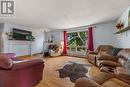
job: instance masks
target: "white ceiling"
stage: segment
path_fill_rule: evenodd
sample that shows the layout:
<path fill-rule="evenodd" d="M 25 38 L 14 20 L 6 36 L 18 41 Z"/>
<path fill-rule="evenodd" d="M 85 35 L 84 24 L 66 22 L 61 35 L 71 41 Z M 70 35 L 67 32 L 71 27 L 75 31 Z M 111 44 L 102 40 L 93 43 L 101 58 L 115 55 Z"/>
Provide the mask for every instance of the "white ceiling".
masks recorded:
<path fill-rule="evenodd" d="M 98 23 L 113 20 L 119 17 L 124 10 L 130 5 L 130 0 L 15 0 L 15 9 L 16 13 L 15 17 L 11 18 L 2 18 L 1 16 L 0 21 L 3 22 L 8 22 L 21 25 L 24 26 L 28 26 L 34 28 L 40 28 L 59 29 L 65 29 L 75 27 L 83 26 Z"/>

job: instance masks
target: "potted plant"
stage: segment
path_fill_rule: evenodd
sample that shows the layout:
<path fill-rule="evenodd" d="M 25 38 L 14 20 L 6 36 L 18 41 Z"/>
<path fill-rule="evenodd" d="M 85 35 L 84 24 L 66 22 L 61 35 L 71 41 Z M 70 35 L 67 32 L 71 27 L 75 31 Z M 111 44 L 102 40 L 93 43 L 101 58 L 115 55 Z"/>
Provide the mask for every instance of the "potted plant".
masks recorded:
<path fill-rule="evenodd" d="M 34 41 L 35 39 L 35 37 L 33 36 L 31 36 L 31 41 Z"/>
<path fill-rule="evenodd" d="M 124 25 L 124 23 L 120 22 L 116 24 L 116 28 L 119 30 L 123 29 Z"/>
<path fill-rule="evenodd" d="M 13 38 L 13 33 L 11 32 L 7 32 L 6 35 L 7 35 L 9 40 L 12 40 Z"/>
<path fill-rule="evenodd" d="M 35 39 L 35 37 L 33 36 L 27 36 L 27 40 L 32 41 L 36 40 Z"/>

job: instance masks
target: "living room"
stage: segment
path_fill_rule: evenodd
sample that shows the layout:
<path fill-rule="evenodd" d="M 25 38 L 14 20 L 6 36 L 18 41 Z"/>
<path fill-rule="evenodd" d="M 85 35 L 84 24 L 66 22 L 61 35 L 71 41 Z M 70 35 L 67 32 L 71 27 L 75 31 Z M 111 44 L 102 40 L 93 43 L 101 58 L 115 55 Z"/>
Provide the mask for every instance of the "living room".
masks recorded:
<path fill-rule="evenodd" d="M 0 3 L 1 10 L 0 15 L 0 65 L 0 87 L 111 87 L 130 87 L 130 33 L 130 0 L 102 0 L 98 1 L 94 0 L 80 0 L 82 1 L 74 0 L 41 0 L 37 1 L 27 0 L 2 0 Z"/>

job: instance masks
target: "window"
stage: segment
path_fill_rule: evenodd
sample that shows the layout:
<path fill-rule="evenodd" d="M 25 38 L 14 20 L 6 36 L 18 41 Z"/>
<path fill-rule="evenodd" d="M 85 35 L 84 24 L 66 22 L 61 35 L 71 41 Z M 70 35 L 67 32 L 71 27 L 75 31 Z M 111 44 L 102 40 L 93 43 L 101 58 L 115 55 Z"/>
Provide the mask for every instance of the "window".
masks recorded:
<path fill-rule="evenodd" d="M 77 32 L 67 33 L 67 49 L 68 51 L 66 52 L 73 54 L 78 54 L 85 55 L 86 54 L 87 46 L 87 32 L 85 31 L 81 31 L 83 32 Z"/>

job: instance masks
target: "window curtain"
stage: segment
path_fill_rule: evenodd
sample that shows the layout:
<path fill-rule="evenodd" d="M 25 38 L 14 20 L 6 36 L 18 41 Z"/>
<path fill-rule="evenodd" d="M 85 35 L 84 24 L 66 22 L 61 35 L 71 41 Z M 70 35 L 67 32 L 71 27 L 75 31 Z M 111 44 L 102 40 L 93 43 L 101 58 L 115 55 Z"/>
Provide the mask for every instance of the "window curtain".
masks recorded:
<path fill-rule="evenodd" d="M 88 30 L 88 51 L 93 51 L 93 27 L 89 27 Z"/>
<path fill-rule="evenodd" d="M 63 32 L 64 38 L 64 43 L 63 50 L 63 54 L 67 54 L 67 32 L 65 31 Z"/>

